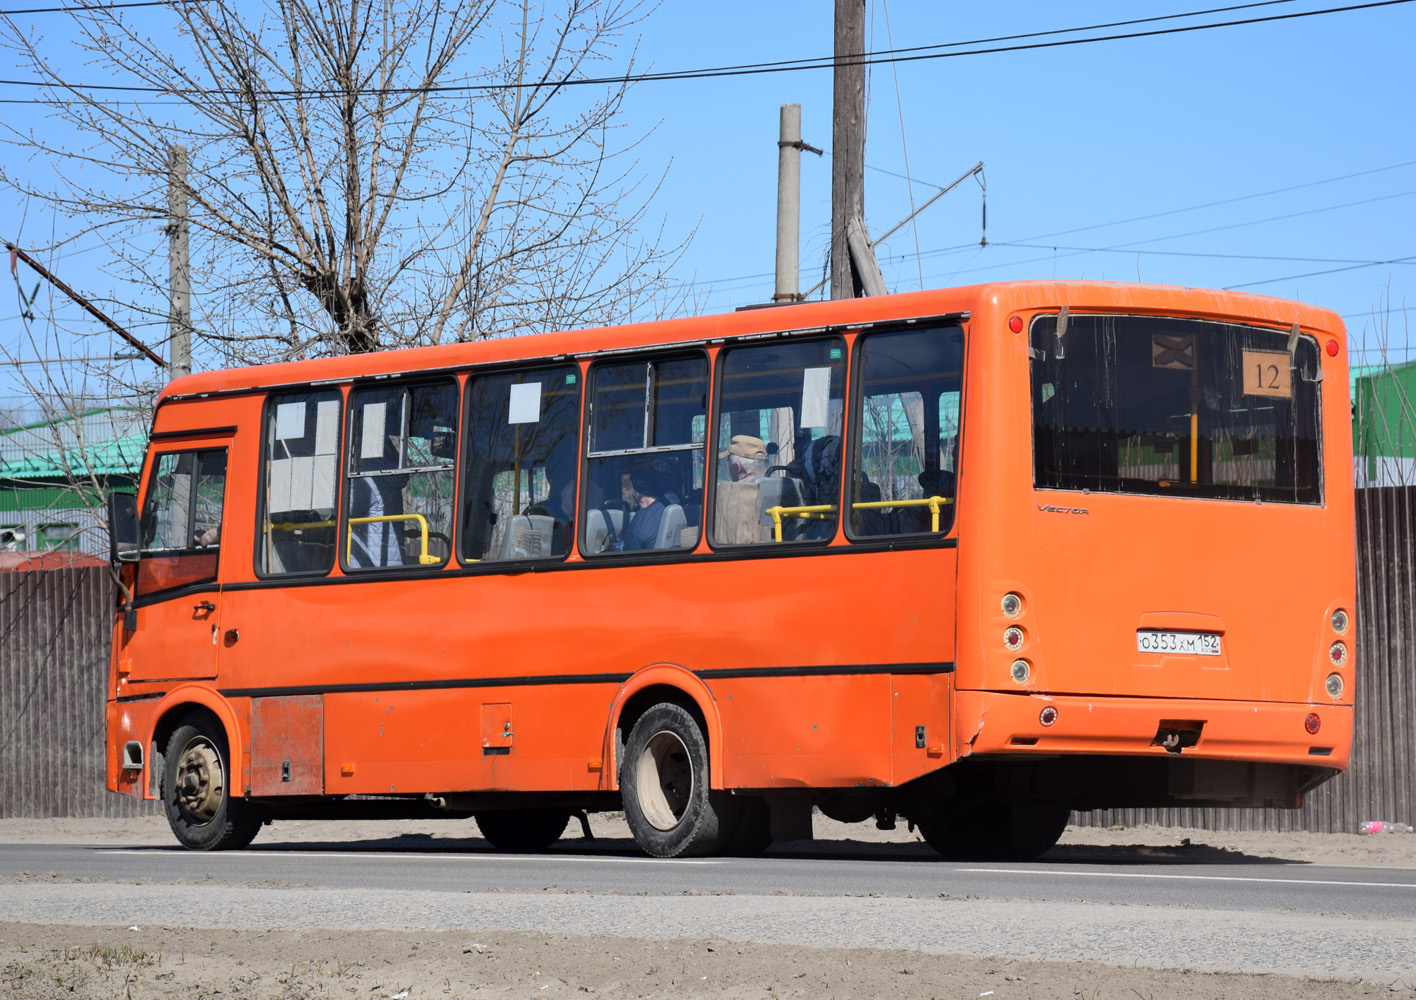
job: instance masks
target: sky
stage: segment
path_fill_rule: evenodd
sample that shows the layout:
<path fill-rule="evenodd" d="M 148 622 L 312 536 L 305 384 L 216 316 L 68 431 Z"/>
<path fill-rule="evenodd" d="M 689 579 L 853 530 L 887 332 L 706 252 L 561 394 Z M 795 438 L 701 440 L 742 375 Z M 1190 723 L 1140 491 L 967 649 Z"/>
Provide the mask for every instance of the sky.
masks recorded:
<path fill-rule="evenodd" d="M 1410 69 L 1416 2 L 1175 34 L 877 65 L 869 71 L 865 202 L 868 230 L 877 236 L 981 160 L 987 193 L 987 245 L 982 245 L 982 185 L 969 178 L 876 249 L 890 290 L 903 291 L 1004 280 L 1078 278 L 1232 288 L 1316 303 L 1340 313 L 1349 328 L 1354 362 L 1407 359 L 1416 302 L 1416 143 Z M 779 107 L 788 102 L 802 105 L 803 139 L 830 152 L 832 73 L 811 71 L 639 83 L 626 104 L 626 132 L 649 132 L 637 153 L 646 173 L 667 172 L 650 211 L 670 241 L 693 237 L 671 276 L 691 288 L 699 312 L 715 313 L 769 300 L 773 291 Z M 657 72 L 830 56 L 834 10 L 827 0 L 695 3 L 667 0 L 643 23 L 635 63 Z M 964 42 L 1223 7 L 1222 1 L 947 3 L 865 0 L 870 50 Z M 830 158 L 802 155 L 801 286 L 804 291 L 823 277 L 830 215 Z M 1053 41 L 1323 10 L 1347 3 L 1292 0 L 1249 9 L 1027 40 Z M 31 358 L 11 278 L 0 298 L 0 345 Z M 61 277 L 81 289 L 97 283 L 93 249 L 60 262 Z M 7 200 L 0 209 L 0 236 L 16 238 L 19 207 Z M 0 403 L 19 394 L 12 367 L 0 365 Z M 49 224 L 32 213 L 23 220 L 27 232 L 44 233 Z M 957 46 L 957 53 L 1021 43 L 995 42 Z M 23 97 L 26 90 L 0 84 L 0 98 Z M 0 105 L 0 114 L 24 116 L 24 106 Z M 57 302 L 51 306 L 72 326 L 75 317 Z"/>

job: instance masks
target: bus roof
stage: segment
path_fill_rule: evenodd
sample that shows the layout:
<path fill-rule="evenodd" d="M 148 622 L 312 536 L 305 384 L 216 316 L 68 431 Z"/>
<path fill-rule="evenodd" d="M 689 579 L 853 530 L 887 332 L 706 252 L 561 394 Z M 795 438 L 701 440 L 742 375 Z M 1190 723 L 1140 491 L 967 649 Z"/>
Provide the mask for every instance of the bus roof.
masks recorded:
<path fill-rule="evenodd" d="M 346 380 L 370 375 L 437 370 L 528 359 L 567 357 L 678 343 L 693 343 L 771 332 L 845 327 L 904 319 L 968 313 L 994 302 L 1004 308 L 1044 308 L 1068 305 L 1074 308 L 1169 313 L 1204 318 L 1233 318 L 1289 324 L 1293 322 L 1344 340 L 1346 331 L 1339 317 L 1329 310 L 1291 300 L 1232 291 L 1121 282 L 1048 280 L 983 284 L 847 300 L 829 300 L 693 317 L 349 355 L 197 373 L 168 384 L 161 397 L 237 392 L 290 384 Z"/>

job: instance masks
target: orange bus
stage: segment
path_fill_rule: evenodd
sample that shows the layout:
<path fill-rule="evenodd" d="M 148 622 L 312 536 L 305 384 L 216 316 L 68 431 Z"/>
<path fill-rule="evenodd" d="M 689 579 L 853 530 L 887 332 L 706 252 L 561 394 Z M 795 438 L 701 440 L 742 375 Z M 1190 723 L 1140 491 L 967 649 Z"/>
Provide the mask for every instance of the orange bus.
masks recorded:
<path fill-rule="evenodd" d="M 179 842 L 193 849 L 239 848 L 275 818 L 471 816 L 494 847 L 532 851 L 555 841 L 578 811 L 622 810 L 639 846 L 655 856 L 758 852 L 775 839 L 810 837 L 812 810 L 845 822 L 908 820 L 946 856 L 1032 856 L 1054 845 L 1073 809 L 1183 805 L 1287 807 L 1348 764 L 1352 728 L 1354 551 L 1346 339 L 1335 314 L 1296 302 L 1217 291 L 1089 282 L 1024 281 L 194 374 L 168 385 L 157 405 L 139 496 L 111 500 L 115 560 L 126 583 L 115 616 L 107 705 L 107 787 L 161 802 Z"/>

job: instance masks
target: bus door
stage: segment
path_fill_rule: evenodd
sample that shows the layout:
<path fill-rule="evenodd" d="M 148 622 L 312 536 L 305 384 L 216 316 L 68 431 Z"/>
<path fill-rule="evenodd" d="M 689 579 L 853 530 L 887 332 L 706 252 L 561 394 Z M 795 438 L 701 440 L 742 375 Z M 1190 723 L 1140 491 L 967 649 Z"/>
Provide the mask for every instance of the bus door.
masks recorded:
<path fill-rule="evenodd" d="M 140 517 L 140 549 L 134 587 L 137 629 L 126 635 L 121 658 L 128 661 L 129 680 L 171 680 L 208 679 L 216 677 L 221 639 L 221 595 L 218 576 L 226 503 L 227 460 L 231 441 L 230 436 L 203 435 L 154 442 Z"/>

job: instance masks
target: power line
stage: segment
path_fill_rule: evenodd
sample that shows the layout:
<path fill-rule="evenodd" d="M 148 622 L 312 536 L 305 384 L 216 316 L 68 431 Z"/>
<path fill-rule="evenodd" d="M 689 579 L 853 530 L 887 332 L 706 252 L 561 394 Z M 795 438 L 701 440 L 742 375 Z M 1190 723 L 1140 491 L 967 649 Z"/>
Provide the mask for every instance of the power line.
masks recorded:
<path fill-rule="evenodd" d="M 0 11 L 0 16 L 7 16 L 52 13 L 90 13 L 109 10 L 152 7 L 167 7 L 188 4 L 210 2 L 210 0 L 145 0 L 145 2 L 128 2 L 79 7 L 73 6 L 23 9 Z"/>
<path fill-rule="evenodd" d="M 1401 258 L 1358 264 L 1351 266 L 1287 276 L 1276 278 L 1227 286 L 1224 286 L 1225 290 L 1234 290 L 1246 288 L 1315 276 L 1319 276 L 1371 267 L 1416 261 L 1416 255 Z"/>
<path fill-rule="evenodd" d="M 840 65 L 880 65 L 1056 48 L 1097 42 L 1127 40 L 1266 23 L 1407 4 L 1414 0 L 1374 0 L 1370 2 L 1297 12 L 1132 32 L 955 51 L 902 54 L 896 52 L 864 53 L 857 59 L 842 60 Z M 740 67 L 714 67 L 680 71 L 650 72 L 603 77 L 571 78 L 547 82 L 546 86 L 616 85 L 757 75 L 819 69 L 834 69 L 838 64 L 833 56 L 814 59 L 757 64 Z M 70 90 L 177 95 L 221 93 L 239 96 L 251 91 L 223 88 L 179 88 L 140 86 L 55 83 L 42 80 L 0 80 L 3 85 L 47 88 L 59 86 Z M 526 88 L 526 83 L 486 83 L 384 88 L 360 93 L 388 95 L 434 93 L 498 92 Z M 314 88 L 302 90 L 259 90 L 261 98 L 300 98 L 337 97 L 347 95 L 346 89 Z"/>
<path fill-rule="evenodd" d="M 1055 246 L 1017 242 L 992 241 L 990 245 L 1045 250 L 1062 250 L 1084 253 L 1104 252 L 1129 255 L 1168 256 L 1244 260 L 1351 264 L 1363 266 L 1373 266 L 1396 261 L 1371 261 L 1354 259 L 1301 257 L 1266 255 L 1193 252 L 1095 247 Z M 1410 261 L 1416 258 L 1401 258 L 1402 261 Z"/>

